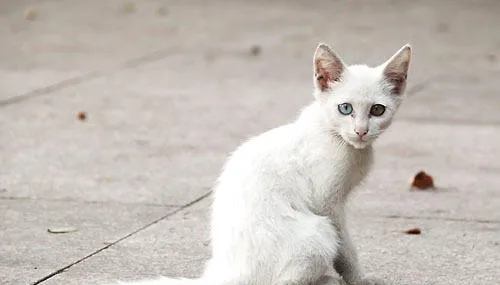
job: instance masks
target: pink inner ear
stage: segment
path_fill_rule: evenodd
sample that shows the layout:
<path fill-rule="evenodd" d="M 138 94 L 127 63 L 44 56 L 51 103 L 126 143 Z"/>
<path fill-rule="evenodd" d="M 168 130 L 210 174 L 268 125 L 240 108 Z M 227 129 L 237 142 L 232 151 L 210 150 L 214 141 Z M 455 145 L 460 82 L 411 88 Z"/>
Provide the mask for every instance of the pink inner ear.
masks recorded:
<path fill-rule="evenodd" d="M 339 81 L 342 70 L 342 66 L 339 66 L 338 62 L 332 61 L 326 63 L 324 59 L 318 58 L 316 61 L 316 79 L 319 87 L 322 92 L 329 88 L 328 82 L 332 82 Z"/>
<path fill-rule="evenodd" d="M 390 72 L 386 72 L 385 75 L 388 80 L 393 86 L 392 93 L 400 95 L 402 93 L 405 86 L 407 75 L 406 73 Z"/>

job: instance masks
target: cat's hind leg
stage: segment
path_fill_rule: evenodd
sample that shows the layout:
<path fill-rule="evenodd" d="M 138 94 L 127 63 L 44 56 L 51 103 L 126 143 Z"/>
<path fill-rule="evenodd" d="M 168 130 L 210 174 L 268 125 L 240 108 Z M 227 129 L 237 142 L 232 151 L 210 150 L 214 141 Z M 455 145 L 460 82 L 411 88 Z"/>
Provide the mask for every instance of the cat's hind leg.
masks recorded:
<path fill-rule="evenodd" d="M 281 247 L 280 261 L 277 267 L 278 271 L 273 285 L 308 285 L 317 283 L 332 267 L 331 260 L 336 256 L 338 245 L 338 238 L 335 230 L 328 217 L 301 214 L 289 223 L 288 227 L 291 231 Z"/>

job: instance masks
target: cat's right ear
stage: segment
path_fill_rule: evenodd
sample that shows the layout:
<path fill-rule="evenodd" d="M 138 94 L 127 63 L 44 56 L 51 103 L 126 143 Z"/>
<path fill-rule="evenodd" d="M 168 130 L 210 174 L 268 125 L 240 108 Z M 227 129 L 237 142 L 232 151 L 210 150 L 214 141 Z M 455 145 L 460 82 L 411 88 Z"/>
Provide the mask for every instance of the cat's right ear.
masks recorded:
<path fill-rule="evenodd" d="M 393 94 L 400 95 L 404 92 L 406 85 L 407 78 L 409 66 L 411 58 L 411 46 L 408 44 L 406 44 L 388 60 L 383 65 L 384 68 L 383 73 L 385 78 L 393 85 L 392 92 Z"/>
<path fill-rule="evenodd" d="M 337 54 L 327 45 L 323 43 L 320 43 L 317 48 L 314 55 L 314 81 L 316 88 L 322 92 L 328 90 L 333 83 L 340 81 L 343 71 L 347 69 L 345 65 Z"/>

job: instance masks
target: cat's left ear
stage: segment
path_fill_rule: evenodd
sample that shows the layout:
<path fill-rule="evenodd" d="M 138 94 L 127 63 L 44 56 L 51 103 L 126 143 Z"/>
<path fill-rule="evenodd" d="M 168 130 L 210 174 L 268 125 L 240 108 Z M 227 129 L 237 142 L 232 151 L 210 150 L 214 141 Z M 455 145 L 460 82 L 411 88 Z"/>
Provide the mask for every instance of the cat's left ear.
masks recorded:
<path fill-rule="evenodd" d="M 337 54 L 327 45 L 323 43 L 320 43 L 317 48 L 314 55 L 314 81 L 316 88 L 323 92 L 330 88 L 330 84 L 340 81 L 342 74 L 346 69 L 345 65 Z"/>
<path fill-rule="evenodd" d="M 408 44 L 406 44 L 388 60 L 383 64 L 383 75 L 393 86 L 392 93 L 398 95 L 404 94 L 405 89 L 409 66 L 411 58 L 411 46 Z"/>

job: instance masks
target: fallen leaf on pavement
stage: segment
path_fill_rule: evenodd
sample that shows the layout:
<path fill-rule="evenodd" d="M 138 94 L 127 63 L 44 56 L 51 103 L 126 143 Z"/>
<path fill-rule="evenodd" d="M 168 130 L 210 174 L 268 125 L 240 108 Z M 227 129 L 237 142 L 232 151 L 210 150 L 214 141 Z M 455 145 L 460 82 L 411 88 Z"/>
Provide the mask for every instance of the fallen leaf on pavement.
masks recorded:
<path fill-rule="evenodd" d="M 51 227 L 53 228 L 49 228 L 48 231 L 50 233 L 59 234 L 64 233 L 68 233 L 77 231 L 77 229 L 73 227 Z"/>
<path fill-rule="evenodd" d="M 405 230 L 406 235 L 407 234 L 414 235 L 420 235 L 421 233 L 421 229 L 419 228 L 412 228 Z"/>
<path fill-rule="evenodd" d="M 434 182 L 432 176 L 428 175 L 425 171 L 420 171 L 413 177 L 410 184 L 412 189 L 416 188 L 422 190 L 428 189 L 430 188 L 434 188 Z"/>
<path fill-rule="evenodd" d="M 77 118 L 82 121 L 85 121 L 87 117 L 86 113 L 84 112 L 80 112 L 77 114 Z"/>

